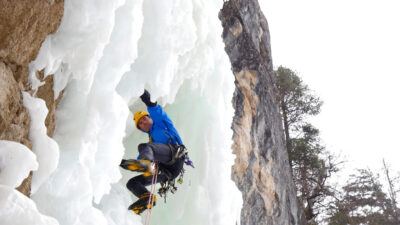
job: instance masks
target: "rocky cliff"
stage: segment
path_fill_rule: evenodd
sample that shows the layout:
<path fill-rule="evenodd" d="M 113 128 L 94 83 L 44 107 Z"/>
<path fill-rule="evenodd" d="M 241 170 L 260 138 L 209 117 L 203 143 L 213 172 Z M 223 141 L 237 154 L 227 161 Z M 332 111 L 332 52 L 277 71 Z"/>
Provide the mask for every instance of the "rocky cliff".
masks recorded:
<path fill-rule="evenodd" d="M 48 35 L 56 31 L 60 23 L 63 14 L 64 0 L 22 0 L 16 1 L 0 0 L 0 140 L 7 140 L 19 142 L 31 149 L 32 144 L 28 137 L 30 125 L 30 117 L 28 112 L 22 104 L 22 91 L 33 93 L 28 82 L 28 65 L 30 61 L 34 60 L 38 53 L 42 43 Z M 52 76 L 48 76 L 45 80 L 45 85 L 41 86 L 35 95 L 45 100 L 49 113 L 46 119 L 46 125 L 48 129 L 48 135 L 52 136 L 55 128 L 54 115 L 55 108 L 62 96 L 55 100 L 52 89 Z M 30 192 L 30 182 L 31 176 L 29 176 L 18 189 L 28 197 Z M 43 79 L 43 72 L 37 74 L 37 76 Z"/>
<path fill-rule="evenodd" d="M 230 0 L 224 4 L 219 16 L 223 26 L 223 40 L 225 44 L 225 49 L 230 59 L 235 79 L 236 88 L 232 102 L 235 109 L 235 114 L 232 125 L 233 133 L 233 151 L 236 156 L 235 164 L 232 168 L 232 177 L 241 191 L 243 198 L 243 206 L 241 214 L 241 225 L 268 224 L 303 224 L 303 217 L 296 198 L 295 191 L 290 172 L 281 119 L 277 103 L 275 99 L 275 90 L 268 24 L 256 0 Z"/>

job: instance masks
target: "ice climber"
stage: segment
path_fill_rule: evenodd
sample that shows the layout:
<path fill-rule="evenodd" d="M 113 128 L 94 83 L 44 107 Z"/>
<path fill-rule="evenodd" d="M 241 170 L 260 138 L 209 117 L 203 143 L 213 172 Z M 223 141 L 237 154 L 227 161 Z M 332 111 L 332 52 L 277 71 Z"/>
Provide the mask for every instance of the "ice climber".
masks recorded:
<path fill-rule="evenodd" d="M 142 101 L 146 104 L 148 112 L 144 111 L 139 111 L 134 114 L 134 119 L 136 127 L 149 135 L 149 142 L 140 144 L 138 146 L 139 155 L 137 159 L 125 160 L 123 159 L 120 166 L 125 169 L 138 172 L 143 172 L 143 174 L 131 178 L 127 183 L 127 187 L 133 194 L 139 198 L 137 201 L 130 205 L 128 209 L 133 211 L 137 214 L 141 214 L 144 210 L 149 209 L 156 205 L 157 197 L 153 195 L 147 190 L 146 186 L 151 185 L 153 180 L 153 176 L 158 177 L 154 183 L 164 183 L 172 181 L 179 175 L 183 173 L 183 163 L 191 164 L 182 141 L 170 118 L 158 103 L 151 102 L 150 94 L 146 89 L 140 97 Z M 148 200 L 153 196 L 152 202 Z M 156 164 L 157 170 L 155 168 Z"/>

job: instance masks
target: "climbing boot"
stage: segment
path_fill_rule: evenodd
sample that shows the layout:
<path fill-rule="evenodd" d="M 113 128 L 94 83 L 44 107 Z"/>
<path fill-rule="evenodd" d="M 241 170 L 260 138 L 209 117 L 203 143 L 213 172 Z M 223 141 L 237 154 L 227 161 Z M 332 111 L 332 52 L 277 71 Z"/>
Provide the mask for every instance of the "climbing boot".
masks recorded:
<path fill-rule="evenodd" d="M 150 176 L 154 173 L 154 169 L 153 165 L 151 161 L 145 159 L 135 160 L 136 159 L 124 160 L 124 158 L 121 162 L 120 166 L 125 169 L 132 171 L 139 172 L 144 172 L 144 174 L 143 174 L 145 177 Z"/>
<path fill-rule="evenodd" d="M 155 194 L 151 195 L 150 193 L 146 193 L 142 195 L 137 201 L 130 205 L 128 209 L 133 211 L 137 214 L 139 215 L 144 211 L 147 209 L 151 209 L 152 207 L 156 205 L 157 197 Z M 149 201 L 150 196 L 153 196 L 153 199 Z"/>

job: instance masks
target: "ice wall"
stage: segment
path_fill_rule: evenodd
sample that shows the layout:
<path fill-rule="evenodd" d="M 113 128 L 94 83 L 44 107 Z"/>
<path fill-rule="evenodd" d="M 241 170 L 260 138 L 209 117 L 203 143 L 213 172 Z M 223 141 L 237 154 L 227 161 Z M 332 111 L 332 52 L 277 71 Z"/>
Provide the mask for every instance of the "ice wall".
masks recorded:
<path fill-rule="evenodd" d="M 231 152 L 231 124 L 233 113 L 231 102 L 234 86 L 228 58 L 224 52 L 221 37 L 222 29 L 217 15 L 223 1 L 179 0 L 158 1 L 154 0 L 91 0 L 85 1 L 71 0 L 65 1 L 64 16 L 58 31 L 46 39 L 36 60 L 30 64 L 30 79 L 35 89 L 42 84 L 34 77 L 35 71 L 45 68 L 45 74 L 55 73 L 54 90 L 56 94 L 64 88 L 64 95 L 56 113 L 56 127 L 54 138 L 59 148 L 59 159 L 56 170 L 37 189 L 31 197 L 40 213 L 28 215 L 47 218 L 54 217 L 42 224 L 78 225 L 83 224 L 107 224 L 130 225 L 141 224 L 141 218 L 126 210 L 135 199 L 125 187 L 126 181 L 136 174 L 120 170 L 118 166 L 121 158 L 131 158 L 137 155 L 136 144 L 147 140 L 147 136 L 135 129 L 132 120 L 132 112 L 144 108 L 143 104 L 137 100 L 145 87 L 149 90 L 153 99 L 163 106 L 174 122 L 197 168 L 187 169 L 184 184 L 179 186 L 178 194 L 171 195 L 166 204 L 160 199 L 152 214 L 152 224 L 235 224 L 240 219 L 241 195 L 230 178 L 233 159 Z"/>

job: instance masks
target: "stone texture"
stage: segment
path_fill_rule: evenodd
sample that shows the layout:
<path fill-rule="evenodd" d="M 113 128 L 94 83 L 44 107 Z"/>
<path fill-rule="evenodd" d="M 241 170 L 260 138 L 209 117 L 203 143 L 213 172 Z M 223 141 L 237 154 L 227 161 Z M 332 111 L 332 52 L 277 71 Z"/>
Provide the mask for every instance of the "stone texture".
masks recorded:
<path fill-rule="evenodd" d="M 230 59 L 235 79 L 236 88 L 232 102 L 235 109 L 235 114 L 232 125 L 233 133 L 233 151 L 236 156 L 235 163 L 232 168 L 232 178 L 242 193 L 244 203 L 241 214 L 241 225 L 268 224 L 305 224 L 303 215 L 296 198 L 294 186 L 291 176 L 279 109 L 276 101 L 274 80 L 268 24 L 256 0 L 232 0 L 224 3 L 219 15 L 223 28 L 223 38 L 225 45 L 225 49 Z"/>
<path fill-rule="evenodd" d="M 43 42 L 48 35 L 56 31 L 61 21 L 63 13 L 64 0 L 0 0 L 0 139 L 19 142 L 31 149 L 32 144 L 28 137 L 30 125 L 30 117 L 28 111 L 23 107 L 22 100 L 22 91 L 32 92 L 28 83 L 28 63 L 35 59 Z M 55 108 L 61 98 L 60 96 L 55 102 L 52 89 L 53 81 L 51 75 L 45 79 L 46 84 L 38 90 L 38 97 L 43 98 L 46 102 L 46 104 L 49 109 L 49 113 L 46 119 L 46 125 L 48 128 L 48 133 L 51 137 L 55 128 L 54 114 Z M 31 174 L 17 189 L 29 197 L 30 193 Z"/>
<path fill-rule="evenodd" d="M 43 71 L 39 71 L 39 77 L 43 82 L 44 80 L 45 84 L 39 87 L 39 88 L 36 94 L 37 96 L 38 97 L 44 100 L 48 109 L 48 114 L 45 121 L 45 124 L 47 128 L 47 135 L 51 137 L 53 136 L 55 129 L 55 113 L 56 107 L 59 103 L 61 100 L 63 95 L 63 91 L 62 90 L 57 99 L 54 99 L 53 84 L 53 75 L 51 75 L 47 76 L 43 81 L 43 75 L 44 77 Z"/>
<path fill-rule="evenodd" d="M 22 105 L 22 94 L 20 88 L 17 83 L 13 76 L 11 69 L 7 67 L 4 63 L 0 61 L 0 139 L 5 140 L 15 141 L 23 144 L 30 148 L 32 147 L 31 142 L 27 139 L 30 125 L 30 119 L 29 114 L 26 109 Z"/>
<path fill-rule="evenodd" d="M 43 41 L 49 33 L 53 33 L 59 26 L 63 12 L 63 0 L 20 0 L 16 1 L 10 0 L 0 0 L 0 57 L 5 61 L 18 65 L 25 65 L 35 58 Z"/>

